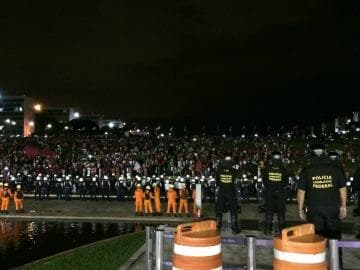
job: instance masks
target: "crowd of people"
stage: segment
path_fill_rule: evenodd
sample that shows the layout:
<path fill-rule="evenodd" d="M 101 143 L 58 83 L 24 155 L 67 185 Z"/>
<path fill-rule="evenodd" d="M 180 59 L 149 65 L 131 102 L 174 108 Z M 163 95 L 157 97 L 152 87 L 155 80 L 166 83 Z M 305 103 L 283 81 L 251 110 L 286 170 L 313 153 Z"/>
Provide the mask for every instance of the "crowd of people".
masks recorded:
<path fill-rule="evenodd" d="M 263 198 L 264 186 L 262 180 L 261 170 L 269 161 L 270 153 L 274 150 L 280 150 L 283 164 L 289 168 L 289 181 L 285 188 L 288 200 L 294 199 L 296 193 L 298 176 L 307 150 L 307 143 L 292 139 L 287 136 L 270 136 L 264 137 L 254 136 L 250 138 L 221 136 L 124 136 L 120 137 L 112 135 L 90 136 L 36 136 L 28 138 L 14 137 L 0 137 L 0 182 L 9 186 L 9 190 L 15 193 L 18 184 L 25 194 L 33 194 L 36 200 L 55 198 L 69 200 L 75 197 L 82 199 L 109 199 L 115 196 L 119 200 L 132 199 L 138 183 L 145 190 L 147 186 L 153 189 L 154 182 L 160 189 L 160 195 L 163 199 L 172 184 L 179 194 L 181 187 L 181 182 L 187 183 L 187 190 L 191 191 L 197 183 L 201 183 L 205 199 L 214 200 L 216 195 L 216 188 L 215 177 L 221 160 L 224 156 L 224 149 L 231 149 L 231 155 L 237 174 L 238 197 L 245 202 L 254 199 L 260 202 Z M 344 161 L 355 163 L 359 160 L 359 155 L 350 147 L 342 150 L 341 156 Z M 349 180 L 352 173 L 349 169 L 347 173 Z"/>

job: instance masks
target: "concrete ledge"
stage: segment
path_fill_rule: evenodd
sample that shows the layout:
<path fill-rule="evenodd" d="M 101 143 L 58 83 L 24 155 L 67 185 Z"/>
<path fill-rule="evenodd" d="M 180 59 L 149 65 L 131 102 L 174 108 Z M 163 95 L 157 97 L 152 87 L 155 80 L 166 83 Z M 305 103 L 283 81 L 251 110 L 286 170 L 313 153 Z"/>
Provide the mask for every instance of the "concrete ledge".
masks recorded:
<path fill-rule="evenodd" d="M 175 224 L 192 221 L 194 220 L 192 218 L 174 217 L 153 217 L 149 216 L 131 217 L 117 217 L 101 216 L 103 217 L 97 216 L 65 216 L 63 215 L 59 216 L 53 215 L 55 216 L 49 215 L 29 215 L 19 214 L 17 215 L 8 214 L 4 215 L 0 215 L 0 219 L 8 219 L 31 220 L 35 220 L 58 221 L 87 221 L 92 222 L 96 221 L 131 222 L 146 224 L 148 223 Z"/>
<path fill-rule="evenodd" d="M 130 258 L 127 263 L 118 269 L 121 270 L 125 270 L 132 269 L 132 265 L 138 261 L 141 255 L 143 255 L 145 253 L 147 245 L 146 244 L 146 243 L 136 251 Z M 145 269 L 145 264 L 144 267 Z"/>

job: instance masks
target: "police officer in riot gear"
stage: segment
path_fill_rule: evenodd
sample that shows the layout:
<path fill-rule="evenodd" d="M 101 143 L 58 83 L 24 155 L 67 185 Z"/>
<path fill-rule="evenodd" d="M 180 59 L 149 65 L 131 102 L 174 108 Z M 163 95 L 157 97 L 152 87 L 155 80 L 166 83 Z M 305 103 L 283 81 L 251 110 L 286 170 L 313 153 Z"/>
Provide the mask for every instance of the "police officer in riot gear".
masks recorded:
<path fill-rule="evenodd" d="M 86 183 L 84 181 L 83 177 L 80 177 L 79 180 L 78 190 L 79 192 L 79 197 L 81 200 L 85 200 L 86 198 Z"/>
<path fill-rule="evenodd" d="M 280 232 L 285 226 L 286 197 L 285 188 L 288 183 L 288 172 L 282 164 L 282 157 L 280 152 L 276 151 L 271 154 L 270 165 L 264 169 L 263 173 L 263 177 L 265 189 L 265 199 L 266 203 L 265 218 L 265 234 L 269 235 L 272 231 L 273 214 L 277 213 L 278 222 Z"/>
<path fill-rule="evenodd" d="M 346 201 L 347 198 L 346 183 L 344 171 L 339 165 L 329 161 L 325 156 L 325 145 L 317 144 L 312 146 L 312 157 L 310 164 L 301 171 L 297 194 L 299 215 L 301 219 L 307 220 L 315 225 L 316 233 L 330 239 L 341 239 L 341 219 L 345 218 L 347 214 Z M 305 194 L 306 198 L 307 213 L 305 214 L 304 208 Z"/>
<path fill-rule="evenodd" d="M 354 174 L 353 183 L 353 189 L 354 193 L 357 193 L 357 204 L 355 204 L 353 211 L 353 217 L 360 216 L 360 167 L 359 167 L 355 170 Z M 356 238 L 359 239 L 360 239 L 360 233 L 358 230 L 357 233 Z"/>
<path fill-rule="evenodd" d="M 233 167 L 233 161 L 230 152 L 226 152 L 224 160 L 222 160 L 217 173 L 216 180 L 219 187 L 218 196 L 215 209 L 216 213 L 217 226 L 220 230 L 222 226 L 222 215 L 225 207 L 228 206 L 230 211 L 231 217 L 231 229 L 234 234 L 241 232 L 238 225 L 238 206 L 236 189 L 235 185 L 235 181 L 236 171 Z"/>

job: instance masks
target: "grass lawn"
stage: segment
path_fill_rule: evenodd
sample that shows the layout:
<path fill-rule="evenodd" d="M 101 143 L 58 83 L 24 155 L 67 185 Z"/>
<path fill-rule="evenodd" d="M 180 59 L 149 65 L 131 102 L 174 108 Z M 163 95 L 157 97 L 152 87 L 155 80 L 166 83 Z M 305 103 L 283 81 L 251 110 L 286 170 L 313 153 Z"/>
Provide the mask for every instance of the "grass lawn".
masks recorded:
<path fill-rule="evenodd" d="M 70 252 L 65 252 L 65 254 L 60 254 L 56 256 L 36 262 L 36 263 L 27 265 L 25 268 L 19 268 L 22 269 L 50 270 L 83 269 L 89 270 L 93 269 L 95 270 L 102 269 L 119 269 L 145 242 L 145 232 L 138 232 L 136 233 L 128 234 L 82 247 Z"/>

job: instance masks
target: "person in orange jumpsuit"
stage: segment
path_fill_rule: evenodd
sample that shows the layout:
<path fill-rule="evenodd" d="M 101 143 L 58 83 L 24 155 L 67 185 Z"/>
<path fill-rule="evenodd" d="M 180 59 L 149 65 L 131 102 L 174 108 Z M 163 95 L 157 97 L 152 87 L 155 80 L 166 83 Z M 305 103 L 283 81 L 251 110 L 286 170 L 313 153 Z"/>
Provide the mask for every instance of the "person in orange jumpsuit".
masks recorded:
<path fill-rule="evenodd" d="M 179 197 L 180 197 L 180 201 L 178 213 L 181 214 L 182 214 L 182 210 L 184 209 L 187 216 L 189 216 L 188 205 L 188 199 L 189 193 L 186 187 L 186 185 L 187 184 L 183 183 L 180 190 Z"/>
<path fill-rule="evenodd" d="M 0 182 L 0 208 L 1 206 L 2 198 L 3 186 L 3 182 Z"/>
<path fill-rule="evenodd" d="M 23 212 L 23 202 L 24 198 L 22 190 L 20 185 L 18 185 L 17 184 L 16 189 L 14 196 L 14 202 L 16 210 L 16 214 L 17 213 Z"/>
<path fill-rule="evenodd" d="M 195 218 L 200 218 L 201 216 L 202 211 L 202 207 L 200 208 L 197 207 L 196 202 L 196 192 L 195 185 L 192 189 L 192 193 L 193 205 L 193 214 Z M 203 194 L 201 191 L 201 196 L 203 199 Z"/>
<path fill-rule="evenodd" d="M 154 194 L 154 198 L 155 206 L 156 215 L 161 215 L 161 206 L 160 195 L 161 191 L 157 184 L 155 183 L 153 183 Z"/>
<path fill-rule="evenodd" d="M 151 192 L 151 188 L 150 186 L 146 186 L 144 194 L 144 202 L 145 214 L 151 214 L 153 213 L 152 202 L 152 197 L 153 197 Z"/>
<path fill-rule="evenodd" d="M 169 189 L 167 193 L 167 197 L 168 201 L 167 206 L 167 215 L 170 215 L 171 210 L 172 212 L 176 217 L 176 204 L 177 194 L 175 190 L 174 191 L 174 186 L 175 185 L 171 184 L 169 185 Z"/>
<path fill-rule="evenodd" d="M 136 189 L 134 193 L 135 203 L 135 214 L 138 215 L 143 215 L 143 200 L 144 194 L 143 190 L 141 186 L 141 184 L 136 184 Z"/>
<path fill-rule="evenodd" d="M 4 185 L 4 189 L 2 193 L 1 194 L 2 199 L 1 208 L 1 212 L 4 213 L 8 213 L 9 202 L 12 195 L 7 182 Z"/>

